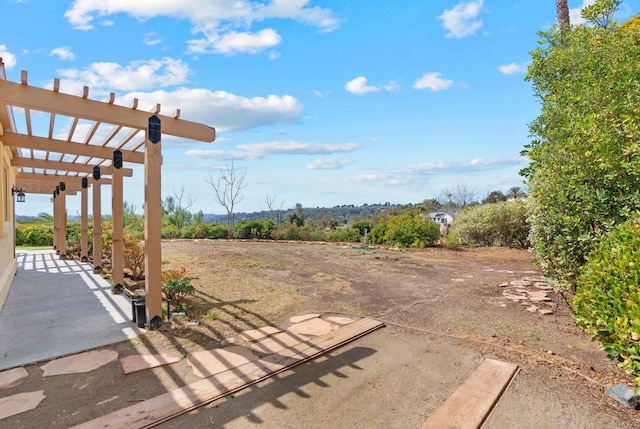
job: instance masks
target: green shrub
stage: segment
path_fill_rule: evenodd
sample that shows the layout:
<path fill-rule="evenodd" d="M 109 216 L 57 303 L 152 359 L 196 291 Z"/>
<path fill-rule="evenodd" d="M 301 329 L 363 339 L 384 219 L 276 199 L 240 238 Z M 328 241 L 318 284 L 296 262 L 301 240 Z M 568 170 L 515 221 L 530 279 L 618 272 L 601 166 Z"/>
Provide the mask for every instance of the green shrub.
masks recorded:
<path fill-rule="evenodd" d="M 173 239 L 180 238 L 180 232 L 177 226 L 173 225 L 174 224 L 170 224 L 162 227 L 161 232 L 161 238 L 166 239 Z"/>
<path fill-rule="evenodd" d="M 332 242 L 359 242 L 361 238 L 360 231 L 352 227 L 345 227 L 326 231 L 326 240 Z"/>
<path fill-rule="evenodd" d="M 271 233 L 275 228 L 275 223 L 271 220 L 252 220 L 250 221 L 242 221 L 234 225 L 234 237 L 241 239 L 267 239 L 271 238 Z"/>
<path fill-rule="evenodd" d="M 573 311 L 578 325 L 600 342 L 609 357 L 618 362 L 618 366 L 636 377 L 636 383 L 640 386 L 640 217 L 617 226 L 605 235 L 588 257 L 588 261 L 583 267 L 577 280 L 577 292 L 573 299 Z"/>
<path fill-rule="evenodd" d="M 171 299 L 172 305 L 178 308 L 181 306 L 182 302 L 188 295 L 192 295 L 195 293 L 195 289 L 190 280 L 184 277 L 169 280 L 163 284 L 162 289 L 164 294 L 167 299 Z"/>
<path fill-rule="evenodd" d="M 204 238 L 215 239 L 223 239 L 228 237 L 228 232 L 227 225 L 215 223 L 206 224 L 200 225 L 203 229 L 205 236 Z"/>
<path fill-rule="evenodd" d="M 16 227 L 16 245 L 21 246 L 35 247 L 40 246 L 53 246 L 53 225 L 49 224 L 18 224 Z"/>
<path fill-rule="evenodd" d="M 380 221 L 371 231 L 371 239 L 373 244 L 387 244 L 399 247 L 403 247 L 424 248 L 436 244 L 440 237 L 440 230 L 438 225 L 430 219 L 420 215 L 412 211 L 408 211 L 400 215 L 392 215 L 385 219 Z"/>
<path fill-rule="evenodd" d="M 528 247 L 529 227 L 527 223 L 527 211 L 526 204 L 522 201 L 508 201 L 469 207 L 460 211 L 449 233 L 455 236 L 460 244 L 490 246 L 503 246 L 524 248 Z"/>

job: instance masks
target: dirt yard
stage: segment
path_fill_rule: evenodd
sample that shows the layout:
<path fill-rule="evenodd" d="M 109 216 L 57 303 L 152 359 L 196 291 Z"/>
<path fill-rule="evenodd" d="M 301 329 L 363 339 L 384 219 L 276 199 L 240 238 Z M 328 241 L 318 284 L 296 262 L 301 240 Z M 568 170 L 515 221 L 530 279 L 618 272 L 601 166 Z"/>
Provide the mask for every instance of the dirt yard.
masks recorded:
<path fill-rule="evenodd" d="M 267 326 L 285 326 L 291 316 L 314 312 L 372 316 L 388 326 L 327 355 L 239 393 L 163 424 L 167 428 L 240 428 L 256 426 L 266 428 L 381 427 L 418 428 L 425 418 L 470 374 L 484 356 L 516 363 L 522 368 L 484 427 L 491 428 L 640 428 L 639 412 L 625 410 L 602 393 L 614 383 L 631 383 L 586 336 L 575 328 L 567 307 L 560 296 L 545 289 L 527 251 L 497 248 L 431 249 L 403 251 L 332 244 L 193 240 L 164 242 L 163 259 L 167 266 L 184 266 L 199 292 L 187 304 L 187 314 L 136 340 L 111 346 L 122 356 L 177 349 L 181 354 L 231 344 L 240 331 Z M 32 377 L 1 395 L 45 389 L 48 398 L 35 410 L 0 421 L 0 428 L 69 427 L 196 380 L 185 362 L 123 376 L 116 361 L 91 373 L 44 378 Z M 28 367 L 29 374 L 38 374 L 39 364 Z"/>

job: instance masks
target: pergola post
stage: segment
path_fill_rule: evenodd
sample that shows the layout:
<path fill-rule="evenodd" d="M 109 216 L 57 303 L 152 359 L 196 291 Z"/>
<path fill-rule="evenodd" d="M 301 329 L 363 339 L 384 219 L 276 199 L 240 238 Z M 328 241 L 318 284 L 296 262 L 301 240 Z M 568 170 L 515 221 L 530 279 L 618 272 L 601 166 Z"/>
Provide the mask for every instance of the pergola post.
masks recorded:
<path fill-rule="evenodd" d="M 112 185 L 112 293 L 122 293 L 124 288 L 123 257 L 124 248 L 123 243 L 123 176 L 122 167 L 123 159 L 121 150 L 116 150 L 113 154 Z"/>
<path fill-rule="evenodd" d="M 81 235 L 80 252 L 81 262 L 88 262 L 88 193 L 87 189 L 88 185 L 88 181 L 86 177 L 82 178 L 81 201 Z"/>
<path fill-rule="evenodd" d="M 93 267 L 94 273 L 102 273 L 102 244 L 101 205 L 100 172 L 100 167 L 95 166 L 93 172 L 94 183 L 93 184 L 93 196 L 92 200 L 93 210 Z"/>
<path fill-rule="evenodd" d="M 146 308 L 148 325 L 152 330 L 161 326 L 163 319 L 162 315 L 161 244 L 161 169 L 162 162 L 161 147 L 161 126 L 160 119 L 154 115 L 149 118 L 147 137 L 145 141 L 145 167 L 144 171 L 145 195 L 144 211 L 145 229 L 145 276 Z"/>
<path fill-rule="evenodd" d="M 66 186 L 65 182 L 60 182 L 59 187 L 60 191 L 59 200 L 59 232 L 58 245 L 60 257 L 62 259 L 67 259 L 66 234 L 67 223 L 66 202 Z"/>
<path fill-rule="evenodd" d="M 57 206 L 57 195 L 55 189 L 53 192 L 52 201 L 53 223 L 53 249 L 55 250 L 57 249 L 58 241 L 58 226 L 57 221 L 58 223 Z"/>

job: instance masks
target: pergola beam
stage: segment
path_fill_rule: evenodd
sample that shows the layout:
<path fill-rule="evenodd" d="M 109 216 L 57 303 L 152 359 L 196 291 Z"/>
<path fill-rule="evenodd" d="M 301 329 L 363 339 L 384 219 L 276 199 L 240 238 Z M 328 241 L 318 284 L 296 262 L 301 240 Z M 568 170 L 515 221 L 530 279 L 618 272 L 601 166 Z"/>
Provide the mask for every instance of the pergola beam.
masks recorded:
<path fill-rule="evenodd" d="M 6 131 L 0 140 L 6 145 L 11 147 L 20 148 L 31 149 L 75 155 L 106 159 L 112 159 L 115 148 L 112 148 L 71 142 L 34 136 L 28 136 Z M 144 153 L 125 150 L 121 150 L 124 161 L 133 163 L 144 164 Z"/>
<path fill-rule="evenodd" d="M 66 94 L 27 85 L 4 80 L 0 80 L 0 104 L 19 106 L 25 108 L 62 115 L 118 125 L 131 128 L 146 130 L 148 124 L 149 112 L 141 111 L 130 108 Z M 162 115 L 158 115 L 162 122 L 163 134 L 211 143 L 215 138 L 215 129 L 202 124 Z"/>
<path fill-rule="evenodd" d="M 12 165 L 18 167 L 25 167 L 42 169 L 64 171 L 82 173 L 93 173 L 93 165 L 85 164 L 79 164 L 70 162 L 54 161 L 50 161 L 42 159 L 21 158 L 17 158 L 12 161 Z M 111 166 L 100 166 L 101 174 L 108 175 L 112 175 L 113 170 Z M 127 177 L 132 177 L 134 171 L 130 168 L 121 168 L 122 176 Z"/>

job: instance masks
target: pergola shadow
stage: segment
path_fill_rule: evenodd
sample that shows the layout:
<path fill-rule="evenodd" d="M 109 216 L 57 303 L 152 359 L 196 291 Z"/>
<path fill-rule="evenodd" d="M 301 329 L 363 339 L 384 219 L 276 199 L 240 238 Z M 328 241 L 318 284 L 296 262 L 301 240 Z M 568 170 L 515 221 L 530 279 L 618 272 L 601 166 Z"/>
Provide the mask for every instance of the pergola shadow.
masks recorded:
<path fill-rule="evenodd" d="M 94 275 L 92 265 L 73 260 L 60 260 L 53 250 L 20 252 L 17 257 L 18 267 L 14 281 L 5 303 L 0 312 L 0 370 L 11 368 L 71 354 L 133 338 L 143 332 L 131 320 L 131 303 L 124 295 L 111 295 L 111 284 L 99 275 Z"/>

